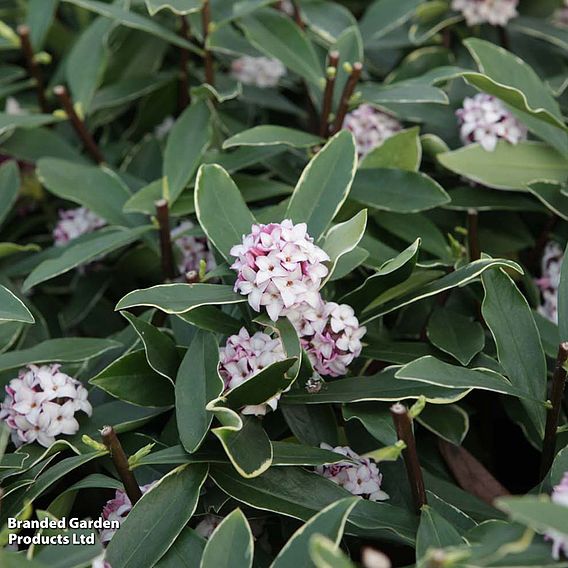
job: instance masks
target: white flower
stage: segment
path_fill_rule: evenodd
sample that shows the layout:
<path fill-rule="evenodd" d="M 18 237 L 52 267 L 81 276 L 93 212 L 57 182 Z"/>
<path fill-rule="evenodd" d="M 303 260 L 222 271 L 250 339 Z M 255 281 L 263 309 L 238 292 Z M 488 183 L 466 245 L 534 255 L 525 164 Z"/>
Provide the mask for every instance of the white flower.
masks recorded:
<path fill-rule="evenodd" d="M 105 559 L 105 553 L 103 552 L 92 561 L 91 568 L 112 568 L 109 563 Z"/>
<path fill-rule="evenodd" d="M 251 336 L 243 326 L 238 335 L 229 336 L 224 347 L 220 348 L 220 357 L 219 372 L 224 381 L 226 392 L 238 386 L 275 362 L 285 359 L 285 354 L 280 340 L 262 332 L 257 332 Z M 240 411 L 244 414 L 265 415 L 269 408 L 276 409 L 280 395 L 278 395 L 262 404 L 246 406 Z"/>
<path fill-rule="evenodd" d="M 543 302 L 538 308 L 538 312 L 546 318 L 555 323 L 558 323 L 558 295 L 563 257 L 563 251 L 558 243 L 551 241 L 545 247 L 541 263 L 541 277 L 535 281 L 541 291 Z"/>
<path fill-rule="evenodd" d="M 22 108 L 17 100 L 13 97 L 7 97 L 5 104 L 5 113 L 14 116 L 27 114 Z"/>
<path fill-rule="evenodd" d="M 279 81 L 286 73 L 286 69 L 282 63 L 277 59 L 261 57 L 242 56 L 231 63 L 231 74 L 234 79 L 246 85 L 253 85 L 261 88 L 274 87 L 278 85 Z"/>
<path fill-rule="evenodd" d="M 278 223 L 253 225 L 251 234 L 243 236 L 242 244 L 234 246 L 229 253 L 237 259 L 231 267 L 238 272 L 234 290 L 246 295 L 249 303 L 255 311 L 260 311 L 263 305 L 272 320 L 276 321 L 283 311 L 302 304 L 317 306 L 319 302 L 319 288 L 329 269 L 322 263 L 329 260 L 328 255 L 319 247 L 315 245 L 307 233 L 306 223 L 293 224 L 289 219 Z"/>
<path fill-rule="evenodd" d="M 171 115 L 165 117 L 163 121 L 154 128 L 154 134 L 157 139 L 161 140 L 165 139 L 171 130 L 175 123 L 175 119 Z"/>
<path fill-rule="evenodd" d="M 172 231 L 172 239 L 179 252 L 179 256 L 177 264 L 179 272 L 183 275 L 192 271 L 199 272 L 200 268 L 200 261 L 205 260 L 208 272 L 216 267 L 216 263 L 212 252 L 209 247 L 206 237 L 198 237 L 186 234 L 189 231 L 194 228 L 194 224 L 190 221 L 185 221 Z"/>
<path fill-rule="evenodd" d="M 495 26 L 505 26 L 509 20 L 518 16 L 517 10 L 518 0 L 452 0 L 451 9 L 462 12 L 468 26 L 474 26 L 479 24 L 488 23 Z"/>
<path fill-rule="evenodd" d="M 283 315 L 287 316 L 299 334 L 302 346 L 306 351 L 315 370 L 321 375 L 326 375 L 335 377 L 345 375 L 348 367 L 356 357 L 360 355 L 362 349 L 361 338 L 366 334 L 366 328 L 360 325 L 352 307 L 345 304 L 339 305 L 333 302 L 326 302 L 320 298 L 318 304 L 314 307 L 306 305 L 284 310 Z"/>
<path fill-rule="evenodd" d="M 460 128 L 460 136 L 463 144 L 478 143 L 487 151 L 493 151 L 501 138 L 514 145 L 527 138 L 527 128 L 521 123 L 508 111 L 500 100 L 490 95 L 484 93 L 480 93 L 471 98 L 464 98 L 463 107 L 456 111 Z"/>
<path fill-rule="evenodd" d="M 341 446 L 333 447 L 323 442 L 320 447 L 343 455 L 352 460 L 334 464 L 319 466 L 316 468 L 316 472 L 341 486 L 352 494 L 361 496 L 372 501 L 381 501 L 389 498 L 388 494 L 381 490 L 382 476 L 375 462 L 368 458 L 364 458 L 355 453 L 352 449 L 346 446 Z"/>
<path fill-rule="evenodd" d="M 280 0 L 279 6 L 280 10 L 290 16 L 294 16 L 295 12 L 294 6 L 291 0 Z"/>
<path fill-rule="evenodd" d="M 207 514 L 198 524 L 195 528 L 195 530 L 202 538 L 209 539 L 212 534 L 222 521 L 223 517 L 211 514 Z"/>
<path fill-rule="evenodd" d="M 60 371 L 60 365 L 53 364 L 40 366 L 30 365 L 20 371 L 18 377 L 11 380 L 6 389 L 7 396 L 0 405 L 0 420 L 4 420 L 12 432 L 12 440 L 17 446 L 35 441 L 48 448 L 58 435 L 72 435 L 79 431 L 79 424 L 75 417 L 75 412 L 82 411 L 91 416 L 92 407 L 88 400 L 88 392 L 80 382 Z"/>
<path fill-rule="evenodd" d="M 347 114 L 344 120 L 342 128 L 352 132 L 355 139 L 359 159 L 365 156 L 375 148 L 383 144 L 384 141 L 392 136 L 402 128 L 401 124 L 396 119 L 368 104 L 361 104 L 358 108 Z"/>
<path fill-rule="evenodd" d="M 106 225 L 106 221 L 84 207 L 79 208 L 59 211 L 59 220 L 53 232 L 54 241 L 56 246 L 62 246 L 82 235 L 92 232 Z"/>
<path fill-rule="evenodd" d="M 551 530 L 546 533 L 545 539 L 552 540 L 553 544 L 552 556 L 555 560 L 559 560 L 561 551 L 564 556 L 568 557 L 568 537 L 564 534 L 554 530 Z M 568 507 L 568 470 L 564 475 L 560 483 L 554 487 L 551 496 L 551 501 L 556 504 L 566 507 Z"/>
<path fill-rule="evenodd" d="M 553 18 L 553 22 L 560 25 L 568 26 L 568 0 L 564 0 L 564 6 L 555 11 Z"/>

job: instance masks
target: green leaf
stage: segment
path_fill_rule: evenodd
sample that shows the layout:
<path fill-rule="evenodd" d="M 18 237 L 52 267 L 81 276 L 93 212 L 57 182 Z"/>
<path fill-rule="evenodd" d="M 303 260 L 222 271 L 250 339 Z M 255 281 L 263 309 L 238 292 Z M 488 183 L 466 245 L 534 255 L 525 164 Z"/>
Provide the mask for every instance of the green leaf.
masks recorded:
<path fill-rule="evenodd" d="M 254 541 L 251 529 L 246 518 L 240 509 L 236 509 L 227 515 L 214 531 L 208 541 L 204 550 L 200 565 L 204 568 L 251 568 L 253 560 Z"/>
<path fill-rule="evenodd" d="M 533 69 L 517 56 L 490 42 L 476 38 L 468 38 L 464 43 L 477 64 L 482 74 L 474 73 L 465 73 L 464 78 L 481 91 L 496 96 L 513 107 L 530 114 L 541 120 L 567 131 L 558 105 L 547 86 L 540 79 Z"/>
<path fill-rule="evenodd" d="M 558 295 L 558 319 L 559 341 L 568 341 L 568 263 L 566 263 L 566 269 L 562 264 Z M 568 246 L 564 254 L 565 259 L 568 251 Z"/>
<path fill-rule="evenodd" d="M 149 288 L 135 290 L 129 293 L 118 302 L 115 310 L 122 310 L 138 306 L 144 306 L 157 308 L 169 314 L 183 314 L 202 306 L 217 304 L 234 304 L 246 301 L 244 297 L 234 292 L 232 286 L 209 284 L 192 284 L 174 283 L 154 286 Z"/>
<path fill-rule="evenodd" d="M 53 21 L 58 4 L 58 0 L 29 0 L 28 5 L 26 24 L 30 29 L 30 38 L 34 51 L 38 52 L 42 50 L 45 40 Z"/>
<path fill-rule="evenodd" d="M 498 359 L 506 374 L 513 385 L 533 399 L 545 401 L 547 376 L 546 361 L 539 334 L 530 308 L 525 298 L 513 281 L 505 272 L 498 270 L 482 275 L 485 296 L 482 305 L 482 314 L 493 336 L 496 345 Z M 530 403 L 523 404 L 540 436 L 544 435 L 545 410 L 542 406 Z"/>
<path fill-rule="evenodd" d="M 230 257 L 230 249 L 234 246 L 241 243 L 243 236 L 250 233 L 255 220 L 252 214 L 246 205 L 237 187 L 226 171 L 218 165 L 205 165 L 200 168 L 197 177 L 195 196 L 195 209 L 200 224 L 210 241 L 227 261 Z"/>
<path fill-rule="evenodd" d="M 0 112 L 0 135 L 14 130 L 19 128 L 26 129 L 33 129 L 42 126 L 52 124 L 59 121 L 60 119 L 50 114 L 30 114 L 16 115 Z"/>
<path fill-rule="evenodd" d="M 196 562 L 200 561 L 206 542 L 196 531 L 186 526 L 179 535 L 164 556 L 162 556 L 156 565 L 156 568 L 193 568 Z"/>
<path fill-rule="evenodd" d="M 429 320 L 427 329 L 428 339 L 439 349 L 453 356 L 464 366 L 468 365 L 472 358 L 483 349 L 485 342 L 485 337 L 483 328 L 480 324 L 461 314 L 445 309 L 439 309 L 434 311 Z"/>
<path fill-rule="evenodd" d="M 341 258 L 356 248 L 364 235 L 367 224 L 367 210 L 362 210 L 347 221 L 333 226 L 327 233 L 321 246 L 330 258 L 329 273 L 322 286 L 333 276 L 337 269 L 338 264 Z"/>
<path fill-rule="evenodd" d="M 39 246 L 35 244 L 20 245 L 15 243 L 5 242 L 0 242 L 0 260 L 6 257 L 23 252 L 37 252 L 41 250 Z"/>
<path fill-rule="evenodd" d="M 320 82 L 323 78 L 323 71 L 319 59 L 316 54 L 314 47 L 303 31 L 287 16 L 271 9 L 257 11 L 254 15 L 239 20 L 239 25 L 243 28 L 245 35 L 251 44 L 266 55 L 280 60 L 285 66 L 305 79 L 310 83 L 321 88 Z"/>
<path fill-rule="evenodd" d="M 139 568 L 143 566 L 152 566 L 161 558 L 181 532 L 195 511 L 202 486 L 207 476 L 207 468 L 202 465 L 187 465 L 177 468 L 165 476 L 136 503 L 109 544 L 106 554 L 106 559 L 115 568 Z"/>
<path fill-rule="evenodd" d="M 384 86 L 369 82 L 363 83 L 358 91 L 360 91 L 362 101 L 379 106 L 393 104 L 406 104 L 429 103 L 441 105 L 448 105 L 448 98 L 445 92 L 438 88 L 429 85 L 419 84 L 410 81 L 406 81 Z"/>
<path fill-rule="evenodd" d="M 153 16 L 160 11 L 164 9 L 167 9 L 178 15 L 185 15 L 200 11 L 202 7 L 202 0 L 146 0 L 146 6 L 151 16 Z"/>
<path fill-rule="evenodd" d="M 527 188 L 529 192 L 535 196 L 540 201 L 551 211 L 563 219 L 568 221 L 568 196 L 562 192 L 562 186 L 558 183 L 554 183 L 546 181 L 536 181 L 529 184 Z"/>
<path fill-rule="evenodd" d="M 461 445 L 467 434 L 469 429 L 469 415 L 457 405 L 427 405 L 416 419 L 421 425 L 443 439 L 455 445 Z"/>
<path fill-rule="evenodd" d="M 343 30 L 331 47 L 329 51 L 337 51 L 339 54 L 339 65 L 337 69 L 333 94 L 332 104 L 332 108 L 338 108 L 340 104 L 342 94 L 347 83 L 350 73 L 350 69 L 354 63 L 360 63 L 364 61 L 364 52 L 363 41 L 358 26 L 354 24 Z"/>
<path fill-rule="evenodd" d="M 299 130 L 280 126 L 264 125 L 260 125 L 241 132 L 227 139 L 223 144 L 223 149 L 226 149 L 239 146 L 262 146 L 281 145 L 290 146 L 296 148 L 306 148 L 323 143 L 323 139 L 318 136 Z"/>
<path fill-rule="evenodd" d="M 367 10 L 360 24 L 360 29 L 366 44 L 371 43 L 382 37 L 403 24 L 411 17 L 420 3 L 420 0 L 375 0 Z"/>
<path fill-rule="evenodd" d="M 447 209 L 466 211 L 470 209 L 474 209 L 478 211 L 491 211 L 495 210 L 512 211 L 529 211 L 544 212 L 545 210 L 540 204 L 536 203 L 532 197 L 518 192 L 493 191 L 490 189 L 478 186 L 474 187 L 466 186 L 461 186 L 450 191 L 451 203 L 446 206 Z"/>
<path fill-rule="evenodd" d="M 309 552 L 311 561 L 316 568 L 355 568 L 355 564 L 343 553 L 341 549 L 330 540 L 318 534 L 314 534 L 311 539 Z"/>
<path fill-rule="evenodd" d="M 63 249 L 61 254 L 55 258 L 46 260 L 39 264 L 29 275 L 24 282 L 22 290 L 27 291 L 41 283 L 61 275 L 79 266 L 87 264 L 92 260 L 103 257 L 138 240 L 144 234 L 152 228 L 148 226 L 134 229 L 102 229 L 91 234 L 79 242 L 72 242 Z"/>
<path fill-rule="evenodd" d="M 353 136 L 350 132 L 342 130 L 331 139 L 310 162 L 303 172 L 291 197 L 285 216 L 296 223 L 307 222 L 309 234 L 316 240 L 322 235 L 337 213 L 347 198 L 355 175 L 357 164 L 356 150 Z"/>
<path fill-rule="evenodd" d="M 568 161 L 555 150 L 540 142 L 527 141 L 512 145 L 503 141 L 499 141 L 494 152 L 488 152 L 477 144 L 472 144 L 451 152 L 437 154 L 438 161 L 445 167 L 453 172 L 486 186 L 498 189 L 513 190 L 523 190 L 533 181 L 546 179 L 551 182 L 563 183 L 568 175 Z"/>
<path fill-rule="evenodd" d="M 0 321 L 13 321 L 27 323 L 35 323 L 34 317 L 22 301 L 6 287 L 0 285 Z"/>
<path fill-rule="evenodd" d="M 314 534 L 322 535 L 328 538 L 338 547 L 341 540 L 347 519 L 357 502 L 357 498 L 346 498 L 331 504 L 315 515 L 292 535 L 273 562 L 270 568 L 286 568 L 292 566 L 299 568 L 309 568 L 315 565 L 310 562 L 308 552 L 311 539 Z"/>
<path fill-rule="evenodd" d="M 107 339 L 76 337 L 78 338 L 67 338 L 49 339 L 29 348 L 2 354 L 0 356 L 0 371 L 21 367 L 33 363 L 73 362 L 86 361 L 99 356 L 108 351 L 121 347 L 120 343 Z"/>
<path fill-rule="evenodd" d="M 187 108 L 176 121 L 169 134 L 164 154 L 164 175 L 167 179 L 169 194 L 166 193 L 169 203 L 174 203 L 193 177 L 201 161 L 210 142 L 211 134 L 211 114 L 205 101 L 198 101 Z"/>
<path fill-rule="evenodd" d="M 164 407 L 174 405 L 174 391 L 171 383 L 167 378 L 156 372 L 148 365 L 147 358 L 144 350 L 138 350 L 124 355 L 112 363 L 88 382 L 108 393 L 112 396 L 129 403 L 145 407 Z"/>
<path fill-rule="evenodd" d="M 385 405 L 377 404 L 377 402 L 362 402 L 364 403 L 347 404 L 343 406 L 343 416 L 346 421 L 353 420 L 358 420 L 371 435 L 385 446 L 390 446 L 395 444 L 398 439 L 389 408 Z"/>
<path fill-rule="evenodd" d="M 110 4 L 94 0 L 62 0 L 64 1 L 111 19 L 126 27 L 142 31 L 160 38 L 170 43 L 179 47 L 184 48 L 201 56 L 201 51 L 195 47 L 192 43 L 184 39 L 168 29 L 156 23 L 152 20 L 134 12 L 124 9 L 120 5 Z"/>
<path fill-rule="evenodd" d="M 369 169 L 388 168 L 416 172 L 419 170 L 422 154 L 422 147 L 419 135 L 420 130 L 418 126 L 396 133 L 366 155 L 360 164 L 358 169 Z"/>
<path fill-rule="evenodd" d="M 198 331 L 194 337 L 187 351 L 179 368 L 176 380 L 176 419 L 180 440 L 186 450 L 190 453 L 194 452 L 199 448 L 209 429 L 214 415 L 206 410 L 206 406 L 213 400 L 220 396 L 223 390 L 223 382 L 218 373 L 219 352 L 217 342 L 214 335 L 208 332 Z"/>
<path fill-rule="evenodd" d="M 449 522 L 431 507 L 425 504 L 421 509 L 420 522 L 417 534 L 416 543 L 416 557 L 418 562 L 424 558 L 429 550 L 434 549 L 443 549 L 447 547 L 456 546 L 463 544 L 463 540 L 453 525 Z"/>
<path fill-rule="evenodd" d="M 364 310 L 365 322 L 413 303 L 417 301 L 437 294 L 455 287 L 460 287 L 465 285 L 477 278 L 487 270 L 497 268 L 508 268 L 516 271 L 522 274 L 522 270 L 517 263 L 511 261 L 500 259 L 480 259 L 458 269 L 451 273 L 431 282 L 425 286 L 375 308 L 373 303 Z"/>
<path fill-rule="evenodd" d="M 144 346 L 147 361 L 150 367 L 159 374 L 169 379 L 173 383 L 175 379 L 180 361 L 176 347 L 170 337 L 160 331 L 150 323 L 127 312 L 122 312 L 122 314 L 132 326 L 141 340 Z"/>
<path fill-rule="evenodd" d="M 435 208 L 450 202 L 450 197 L 438 183 L 428 176 L 420 172 L 407 171 L 396 169 L 379 168 L 381 169 L 360 169 L 355 177 L 350 197 L 372 208 L 402 213 L 413 213 Z"/>
<path fill-rule="evenodd" d="M 0 226 L 12 209 L 12 208 L 16 201 L 21 183 L 17 162 L 10 160 L 0 166 Z"/>

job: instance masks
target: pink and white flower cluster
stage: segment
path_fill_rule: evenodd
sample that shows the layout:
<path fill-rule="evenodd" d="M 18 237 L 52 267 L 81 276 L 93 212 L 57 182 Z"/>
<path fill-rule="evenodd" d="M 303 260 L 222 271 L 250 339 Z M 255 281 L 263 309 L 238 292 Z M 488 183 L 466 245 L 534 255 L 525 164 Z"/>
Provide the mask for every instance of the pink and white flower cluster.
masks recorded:
<path fill-rule="evenodd" d="M 546 533 L 546 540 L 552 540 L 553 546 L 552 555 L 555 560 L 559 560 L 561 551 L 564 556 L 568 557 L 568 538 L 566 535 L 557 531 L 551 530 Z M 564 475 L 560 483 L 554 487 L 551 496 L 551 501 L 556 504 L 566 507 L 568 507 L 568 470 Z"/>
<path fill-rule="evenodd" d="M 56 246 L 61 246 L 85 234 L 90 233 L 104 226 L 106 221 L 83 206 L 75 209 L 63 210 L 59 210 L 59 220 L 53 232 L 54 241 Z"/>
<path fill-rule="evenodd" d="M 325 443 L 321 443 L 320 447 L 343 455 L 351 460 L 334 464 L 325 465 L 316 467 L 316 472 L 328 479 L 341 486 L 354 495 L 361 496 L 372 501 L 382 501 L 389 498 L 388 494 L 381 490 L 382 476 L 374 460 L 360 456 L 347 446 L 341 446 L 333 447 Z"/>
<path fill-rule="evenodd" d="M 92 407 L 88 400 L 88 392 L 79 381 L 60 371 L 60 364 L 38 366 L 32 365 L 20 370 L 17 378 L 12 379 L 5 389 L 7 395 L 0 407 L 0 417 L 12 431 L 12 440 L 17 446 L 36 441 L 44 447 L 48 447 L 55 442 L 55 438 L 61 434 L 72 435 L 79 431 L 79 425 L 75 417 L 75 412 L 82 411 L 91 416 Z"/>
<path fill-rule="evenodd" d="M 132 504 L 126 493 L 121 489 L 117 489 L 114 498 L 108 501 L 103 508 L 101 516 L 104 521 L 117 521 L 120 525 L 132 509 Z M 100 530 L 100 538 L 103 545 L 106 546 L 110 541 L 118 529 L 109 528 Z M 146 493 L 155 483 L 150 483 L 140 487 L 142 494 Z"/>
<path fill-rule="evenodd" d="M 219 372 L 224 381 L 225 392 L 238 386 L 258 373 L 273 363 L 285 359 L 285 355 L 282 344 L 279 338 L 275 338 L 263 332 L 257 332 L 252 335 L 243 327 L 238 334 L 229 337 L 224 347 L 220 348 L 220 357 Z M 240 411 L 244 414 L 261 416 L 266 414 L 269 408 L 276 409 L 280 395 L 277 395 L 263 404 L 246 406 Z"/>
<path fill-rule="evenodd" d="M 185 221 L 172 231 L 172 237 L 177 248 L 180 254 L 177 263 L 179 272 L 183 275 L 189 272 L 194 271 L 199 272 L 200 266 L 200 261 L 205 260 L 208 270 L 212 270 L 216 265 L 213 253 L 210 249 L 206 238 L 185 234 L 185 233 L 193 228 L 194 224 L 190 221 Z"/>
<path fill-rule="evenodd" d="M 354 136 L 358 155 L 360 159 L 364 157 L 375 148 L 380 146 L 386 140 L 402 129 L 402 126 L 398 120 L 368 104 L 361 104 L 358 108 L 348 113 L 345 118 L 342 127 L 352 132 Z"/>
<path fill-rule="evenodd" d="M 564 252 L 558 243 L 552 241 L 546 244 L 541 263 L 541 277 L 536 280 L 536 285 L 540 288 L 543 300 L 542 304 L 538 308 L 538 312 L 546 318 L 555 323 L 558 323 L 558 292 L 560 281 L 561 271 Z"/>
<path fill-rule="evenodd" d="M 553 18 L 554 23 L 559 24 L 564 26 L 568 26 L 568 0 L 564 0 L 564 4 L 562 7 L 555 11 Z"/>
<path fill-rule="evenodd" d="M 504 26 L 512 19 L 518 16 L 517 8 L 519 0 L 452 0 L 451 8 L 462 13 L 468 26 L 473 26 L 486 23 L 496 26 Z"/>
<path fill-rule="evenodd" d="M 280 80 L 286 73 L 286 67 L 277 59 L 262 57 L 242 56 L 231 63 L 231 74 L 234 79 L 246 85 L 251 85 L 261 88 L 276 87 Z"/>
<path fill-rule="evenodd" d="M 527 138 L 527 128 L 508 111 L 500 100 L 485 93 L 480 93 L 471 98 L 464 98 L 463 107 L 456 111 L 460 128 L 460 136 L 463 144 L 478 143 L 487 151 L 495 150 L 498 140 L 502 139 L 514 145 Z"/>
<path fill-rule="evenodd" d="M 299 309 L 286 310 L 285 314 L 290 320 L 296 329 L 300 337 L 302 347 L 307 353 L 314 368 L 320 375 L 336 377 L 345 375 L 348 367 L 356 357 L 360 355 L 362 349 L 361 338 L 366 334 L 366 328 L 360 325 L 352 307 L 348 305 L 325 301 L 322 298 L 316 307 L 306 305 Z"/>
<path fill-rule="evenodd" d="M 246 296 L 251 307 L 258 312 L 264 306 L 272 320 L 276 321 L 285 309 L 289 310 L 304 304 L 315 307 L 320 303 L 319 290 L 322 280 L 329 273 L 327 268 L 323 263 L 330 258 L 321 248 L 314 244 L 313 240 L 307 233 L 306 223 L 293 224 L 291 220 L 285 220 L 281 223 L 261 224 L 253 224 L 251 233 L 243 237 L 242 244 L 232 247 L 230 254 L 238 259 L 231 266 L 238 274 L 234 289 Z"/>

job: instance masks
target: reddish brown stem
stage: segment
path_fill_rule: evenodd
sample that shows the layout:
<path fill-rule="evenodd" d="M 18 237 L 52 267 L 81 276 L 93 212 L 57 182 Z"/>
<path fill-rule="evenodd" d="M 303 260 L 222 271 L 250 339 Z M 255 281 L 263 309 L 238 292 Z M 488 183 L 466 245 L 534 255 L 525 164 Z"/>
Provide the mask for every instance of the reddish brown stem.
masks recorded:
<path fill-rule="evenodd" d="M 300 9 L 297 0 L 291 0 L 294 11 L 294 20 L 299 27 L 303 30 L 305 29 L 305 23 L 304 23 L 302 18 Z"/>
<path fill-rule="evenodd" d="M 467 226 L 468 234 L 467 238 L 468 240 L 469 258 L 470 262 L 480 259 L 481 255 L 479 240 L 478 219 L 478 211 L 471 209 L 468 212 L 468 228 Z"/>
<path fill-rule="evenodd" d="M 559 419 L 566 381 L 567 373 L 565 366 L 568 359 L 568 342 L 562 342 L 559 347 L 556 364 L 552 379 L 551 406 L 548 410 L 542 452 L 540 473 L 543 480 L 550 469 L 554 460 L 556 447 L 556 436 Z"/>
<path fill-rule="evenodd" d="M 189 85 L 189 74 L 188 70 L 189 56 L 190 55 L 188 50 L 184 48 L 180 48 L 180 77 L 178 99 L 178 113 L 181 113 L 190 104 Z M 183 39 L 189 41 L 189 27 L 185 16 L 181 15 L 180 18 L 181 25 L 180 34 Z"/>
<path fill-rule="evenodd" d="M 50 111 L 46 100 L 44 83 L 41 72 L 36 62 L 30 39 L 30 30 L 28 26 L 24 25 L 20 25 L 17 29 L 21 44 L 21 48 L 25 59 L 29 75 L 34 81 L 38 105 L 42 113 L 49 113 Z"/>
<path fill-rule="evenodd" d="M 326 83 L 324 93 L 323 102 L 320 125 L 320 137 L 327 137 L 329 130 L 329 118 L 332 107 L 335 83 L 337 74 L 337 69 L 340 57 L 339 51 L 332 51 L 329 55 Z"/>
<path fill-rule="evenodd" d="M 63 109 L 66 113 L 72 124 L 77 134 L 81 140 L 85 148 L 96 162 L 100 164 L 104 162 L 104 157 L 85 124 L 77 114 L 67 90 L 65 86 L 59 85 L 54 87 L 53 91 L 58 98 Z"/>
<path fill-rule="evenodd" d="M 331 134 L 336 134 L 341 129 L 348 110 L 349 102 L 355 90 L 357 84 L 360 78 L 363 66 L 359 61 L 354 64 L 343 91 L 334 123 Z"/>
<path fill-rule="evenodd" d="M 210 5 L 209 0 L 204 0 L 201 15 L 202 13 L 202 23 L 203 45 L 204 52 L 205 74 L 206 81 L 209 85 L 214 86 L 215 80 L 212 55 L 207 46 L 207 39 L 208 39 L 211 22 L 210 9 Z"/>
<path fill-rule="evenodd" d="M 404 442 L 406 447 L 403 451 L 403 456 L 415 506 L 416 512 L 419 513 L 423 505 L 427 504 L 427 500 L 422 473 L 416 447 L 412 426 L 412 421 L 407 408 L 402 403 L 395 403 L 390 409 L 398 438 Z"/>
<path fill-rule="evenodd" d="M 133 505 L 142 497 L 142 493 L 133 473 L 130 469 L 128 462 L 128 458 L 125 453 L 119 440 L 112 426 L 104 426 L 100 433 L 104 444 L 110 452 L 112 460 L 124 486 L 127 495 Z"/>
<path fill-rule="evenodd" d="M 163 198 L 155 202 L 156 214 L 159 226 L 162 272 L 165 280 L 173 280 L 177 274 L 174 261 L 173 251 L 171 238 L 169 212 L 168 202 Z"/>
<path fill-rule="evenodd" d="M 509 37 L 506 28 L 502 26 L 497 26 L 497 30 L 499 38 L 499 42 L 501 46 L 502 47 L 506 50 L 510 51 L 510 46 Z"/>

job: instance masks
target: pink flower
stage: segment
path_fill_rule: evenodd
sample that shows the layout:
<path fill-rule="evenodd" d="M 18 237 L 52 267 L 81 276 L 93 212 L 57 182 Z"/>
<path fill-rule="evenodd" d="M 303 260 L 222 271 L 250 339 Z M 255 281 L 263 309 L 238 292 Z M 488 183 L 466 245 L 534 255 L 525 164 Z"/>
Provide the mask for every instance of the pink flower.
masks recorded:
<path fill-rule="evenodd" d="M 56 246 L 62 246 L 82 235 L 92 232 L 106 225 L 106 221 L 89 210 L 83 207 L 79 208 L 59 211 L 59 220 L 53 232 L 54 241 Z"/>
<path fill-rule="evenodd" d="M 179 271 L 182 275 L 192 271 L 199 272 L 200 268 L 200 262 L 204 260 L 207 266 L 207 270 L 211 270 L 217 266 L 212 252 L 205 237 L 199 237 L 187 234 L 194 226 L 193 222 L 185 221 L 172 231 L 172 239 L 180 254 L 179 255 L 177 266 Z"/>
<path fill-rule="evenodd" d="M 327 275 L 329 269 L 322 263 L 329 260 L 328 255 L 319 247 L 313 243 L 313 239 L 307 234 L 307 227 L 305 223 L 293 224 L 289 219 L 278 223 L 253 225 L 251 233 L 243 237 L 242 244 L 234 246 L 229 253 L 238 259 L 231 266 L 238 274 L 234 289 L 247 297 L 248 302 L 255 311 L 260 311 L 263 305 L 272 320 L 276 321 L 284 309 L 289 309 L 303 303 L 314 306 L 319 302 L 319 295 L 318 291 L 323 278 Z"/>
<path fill-rule="evenodd" d="M 356 357 L 360 355 L 362 349 L 361 338 L 366 334 L 365 326 L 360 326 L 352 308 L 346 304 L 340 305 L 320 299 L 316 308 L 306 305 L 283 312 L 290 320 L 299 334 L 302 346 L 306 351 L 315 370 L 321 375 L 335 377 L 345 375 L 348 367 Z"/>
<path fill-rule="evenodd" d="M 538 307 L 538 312 L 546 318 L 555 323 L 558 323 L 558 291 L 560 283 L 560 278 L 563 259 L 563 251 L 558 243 L 552 241 L 546 244 L 541 263 L 541 278 L 537 279 L 535 282 L 541 291 L 543 303 Z"/>
<path fill-rule="evenodd" d="M 462 108 L 456 111 L 460 128 L 460 136 L 463 144 L 478 143 L 487 151 L 494 151 L 499 139 L 505 140 L 514 145 L 527 137 L 527 128 L 513 116 L 497 98 L 484 93 L 479 93 L 473 97 L 464 99 Z"/>
<path fill-rule="evenodd" d="M 261 88 L 274 87 L 278 85 L 280 78 L 286 74 L 286 69 L 282 63 L 277 59 L 261 57 L 242 56 L 231 63 L 231 74 L 234 79 L 246 85 L 252 85 Z"/>
<path fill-rule="evenodd" d="M 229 336 L 225 346 L 220 349 L 220 359 L 219 372 L 225 383 L 225 392 L 235 388 L 273 363 L 284 359 L 285 355 L 281 341 L 263 332 L 257 332 L 251 336 L 243 326 L 238 335 Z M 276 409 L 280 395 L 277 395 L 263 404 L 246 406 L 240 411 L 244 414 L 265 415 L 269 408 Z"/>
<path fill-rule="evenodd" d="M 495 26 L 505 26 L 509 20 L 518 16 L 517 10 L 518 0 L 452 0 L 451 9 L 462 13 L 468 26 L 474 26 L 479 24 L 488 23 Z"/>
<path fill-rule="evenodd" d="M 551 530 L 546 533 L 545 538 L 553 541 L 553 548 L 552 555 L 555 560 L 558 560 L 562 551 L 564 556 L 568 557 L 568 537 L 563 533 L 553 530 Z M 560 483 L 554 487 L 551 496 L 551 501 L 556 504 L 566 507 L 568 507 L 568 470 L 564 475 Z"/>
<path fill-rule="evenodd" d="M 12 440 L 17 446 L 36 441 L 47 448 L 55 442 L 55 438 L 60 435 L 74 435 L 79 429 L 79 424 L 75 417 L 76 412 L 81 411 L 90 416 L 93 408 L 88 401 L 88 392 L 79 381 L 60 371 L 60 364 L 38 366 L 32 365 L 19 371 L 18 378 L 12 379 L 5 389 L 7 394 L 0 406 L 0 417 L 12 431 Z"/>
<path fill-rule="evenodd" d="M 346 446 L 341 446 L 333 447 L 323 442 L 320 447 L 343 455 L 352 460 L 333 464 L 320 466 L 316 467 L 316 472 L 326 478 L 341 486 L 354 495 L 361 496 L 372 501 L 381 501 L 389 498 L 388 494 L 381 490 L 382 476 L 375 462 L 368 458 L 364 458 L 355 453 L 352 449 Z"/>
<path fill-rule="evenodd" d="M 211 514 L 207 514 L 198 524 L 195 528 L 195 530 L 202 538 L 209 539 L 212 534 L 222 521 L 223 517 Z"/>
<path fill-rule="evenodd" d="M 553 18 L 553 22 L 559 25 L 568 26 L 568 0 L 564 0 L 564 5 L 560 8 L 554 12 Z"/>
<path fill-rule="evenodd" d="M 382 145 L 384 141 L 392 136 L 402 128 L 401 124 L 394 118 L 369 104 L 362 104 L 356 109 L 347 114 L 343 123 L 343 129 L 347 129 L 353 133 L 356 143 L 357 150 L 359 158 L 362 158 L 374 149 Z"/>

